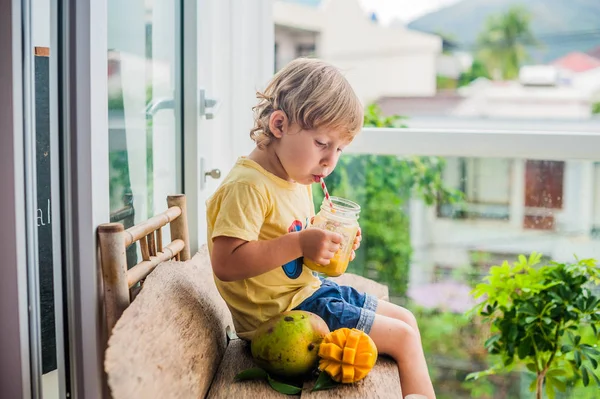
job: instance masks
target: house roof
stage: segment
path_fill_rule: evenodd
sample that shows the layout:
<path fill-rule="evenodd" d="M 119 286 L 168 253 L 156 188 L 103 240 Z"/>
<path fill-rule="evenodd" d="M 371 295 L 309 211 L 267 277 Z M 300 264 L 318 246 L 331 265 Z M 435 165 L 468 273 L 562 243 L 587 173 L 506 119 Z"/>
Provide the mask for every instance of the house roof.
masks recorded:
<path fill-rule="evenodd" d="M 600 59 L 600 46 L 598 46 L 587 52 L 587 54 L 595 58 Z"/>
<path fill-rule="evenodd" d="M 569 70 L 573 72 L 582 72 L 600 67 L 600 60 L 588 54 L 580 52 L 572 52 L 550 63 L 563 69 Z"/>

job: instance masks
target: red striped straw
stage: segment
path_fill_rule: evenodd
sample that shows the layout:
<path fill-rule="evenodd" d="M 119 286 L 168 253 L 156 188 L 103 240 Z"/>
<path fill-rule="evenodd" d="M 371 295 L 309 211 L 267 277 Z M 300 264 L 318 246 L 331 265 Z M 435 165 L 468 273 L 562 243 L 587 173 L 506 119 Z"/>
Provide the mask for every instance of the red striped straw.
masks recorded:
<path fill-rule="evenodd" d="M 325 197 L 329 203 L 332 213 L 335 213 L 335 210 L 328 191 L 325 184 L 324 179 L 323 177 L 320 177 L 320 181 L 322 189 L 324 193 Z"/>

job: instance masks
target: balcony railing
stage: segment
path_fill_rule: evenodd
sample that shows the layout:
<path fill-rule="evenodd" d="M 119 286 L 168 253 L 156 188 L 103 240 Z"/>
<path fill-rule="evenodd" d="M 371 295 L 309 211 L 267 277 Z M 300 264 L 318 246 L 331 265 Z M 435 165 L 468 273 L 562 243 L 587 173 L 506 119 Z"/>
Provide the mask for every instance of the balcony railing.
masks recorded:
<path fill-rule="evenodd" d="M 600 128 L 595 124 L 592 130 L 571 131 L 552 128 L 553 122 L 544 122 L 544 130 L 494 129 L 451 128 L 445 129 L 435 127 L 429 128 L 365 128 L 348 148 L 345 153 L 384 155 L 413 155 L 512 158 L 553 160 L 600 160 Z"/>

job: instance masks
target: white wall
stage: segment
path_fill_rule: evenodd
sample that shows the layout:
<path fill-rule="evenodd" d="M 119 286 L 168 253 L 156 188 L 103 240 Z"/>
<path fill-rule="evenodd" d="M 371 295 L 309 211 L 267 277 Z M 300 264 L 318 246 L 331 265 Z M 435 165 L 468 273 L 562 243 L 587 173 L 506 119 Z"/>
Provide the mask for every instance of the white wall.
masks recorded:
<path fill-rule="evenodd" d="M 249 133 L 253 125 L 252 107 L 257 103 L 256 91 L 264 88 L 274 72 L 274 56 L 273 52 L 274 34 L 274 24 L 272 14 L 272 5 L 270 0 L 261 0 L 250 2 L 243 0 L 234 0 L 230 8 L 223 2 L 218 2 L 217 9 L 222 16 L 230 15 L 230 24 L 231 34 L 228 47 L 224 40 L 218 39 L 220 44 L 215 48 L 214 57 L 215 66 L 214 91 L 216 96 L 223 99 L 223 105 L 230 105 L 215 120 L 220 126 L 215 132 L 215 153 L 224 160 L 223 170 L 227 171 L 239 156 L 248 154 L 254 147 L 254 143 L 250 138 Z M 221 138 L 221 132 L 228 132 L 229 136 Z M 218 27 L 222 30 L 226 27 Z"/>
<path fill-rule="evenodd" d="M 356 0 L 331 0 L 323 5 L 328 25 L 322 30 L 320 51 L 323 57 L 344 69 L 349 80 L 361 98 L 366 102 L 372 101 L 382 96 L 429 96 L 436 93 L 436 59 L 441 50 L 441 39 L 435 36 L 407 30 L 401 27 L 387 28 L 370 21 Z"/>
<path fill-rule="evenodd" d="M 569 87 L 533 87 L 523 86 L 515 82 L 483 82 L 479 85 L 475 84 L 458 90 L 466 99 L 453 112 L 453 116 L 513 118 L 534 119 L 540 118 L 547 119 L 589 119 L 591 115 L 592 95 L 580 89 Z"/>
<path fill-rule="evenodd" d="M 463 71 L 463 67 L 459 59 L 453 55 L 449 54 L 441 54 L 437 57 L 436 66 L 437 75 L 451 78 L 458 79 L 460 75 Z"/>
<path fill-rule="evenodd" d="M 198 121 L 197 146 L 198 158 L 204 162 L 204 170 L 200 171 L 200 165 L 186 165 L 189 185 L 198 184 L 197 212 L 198 240 L 199 245 L 206 243 L 205 200 L 211 195 L 231 169 L 238 157 L 249 153 L 255 147 L 249 136 L 253 123 L 252 107 L 256 104 L 255 94 L 257 89 L 262 89 L 273 73 L 273 30 L 272 5 L 270 0 L 258 0 L 250 2 L 243 0 L 222 1 L 218 0 L 199 0 L 197 9 L 199 23 L 197 61 L 198 86 L 206 91 L 207 97 L 219 100 L 220 106 L 213 119 L 202 119 Z M 200 174 L 218 168 L 221 172 L 221 179 L 207 178 L 204 186 L 197 182 L 204 180 Z"/>
<path fill-rule="evenodd" d="M 433 96 L 436 90 L 435 65 L 432 61 L 433 57 L 425 55 L 407 55 L 372 57 L 360 59 L 322 57 L 331 62 L 342 69 L 359 97 L 365 104 L 376 100 L 381 97 L 386 96 L 394 97 L 399 96 Z"/>
<path fill-rule="evenodd" d="M 441 51 L 441 39 L 436 36 L 408 30 L 402 27 L 385 27 L 370 21 L 366 12 L 362 9 L 358 0 L 330 0 L 323 3 L 320 8 L 303 7 L 285 2 L 278 1 L 274 3 L 275 24 L 310 31 L 319 32 L 317 47 L 317 56 L 338 66 L 343 70 L 359 96 L 366 103 L 383 96 L 430 96 L 436 93 L 436 60 Z M 281 39 L 289 47 L 289 40 L 293 38 L 289 37 Z M 280 31 L 277 29 L 278 41 Z"/>
<path fill-rule="evenodd" d="M 572 82 L 573 86 L 581 90 L 591 93 L 595 101 L 600 101 L 600 67 L 580 73 L 572 74 Z"/>

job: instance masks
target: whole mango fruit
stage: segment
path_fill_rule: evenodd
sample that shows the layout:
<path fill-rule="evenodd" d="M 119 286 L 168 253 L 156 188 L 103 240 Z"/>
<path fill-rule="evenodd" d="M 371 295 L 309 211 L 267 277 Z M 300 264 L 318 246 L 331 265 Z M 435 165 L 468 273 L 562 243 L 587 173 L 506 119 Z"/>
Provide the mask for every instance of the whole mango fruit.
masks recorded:
<path fill-rule="evenodd" d="M 295 310 L 282 313 L 266 321 L 258 327 L 251 341 L 251 352 L 256 363 L 268 372 L 279 376 L 290 377 L 302 376 L 306 375 L 316 368 L 319 360 L 319 347 L 325 335 L 331 332 L 322 318 L 310 312 Z"/>

